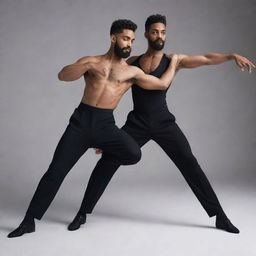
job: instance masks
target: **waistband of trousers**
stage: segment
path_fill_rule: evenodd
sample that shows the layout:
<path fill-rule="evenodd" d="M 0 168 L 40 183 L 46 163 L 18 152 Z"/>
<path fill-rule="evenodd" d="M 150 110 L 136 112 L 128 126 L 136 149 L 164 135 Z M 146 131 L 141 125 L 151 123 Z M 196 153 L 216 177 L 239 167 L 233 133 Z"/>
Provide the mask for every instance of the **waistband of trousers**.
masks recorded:
<path fill-rule="evenodd" d="M 110 109 L 100 108 L 89 105 L 82 102 L 78 105 L 78 109 L 85 111 L 88 111 L 102 113 L 108 113 L 112 114 L 114 110 L 115 109 Z"/>
<path fill-rule="evenodd" d="M 166 108 L 162 109 L 133 109 L 132 112 L 135 113 L 136 113 L 143 116 L 155 116 L 169 114 L 173 114 Z"/>

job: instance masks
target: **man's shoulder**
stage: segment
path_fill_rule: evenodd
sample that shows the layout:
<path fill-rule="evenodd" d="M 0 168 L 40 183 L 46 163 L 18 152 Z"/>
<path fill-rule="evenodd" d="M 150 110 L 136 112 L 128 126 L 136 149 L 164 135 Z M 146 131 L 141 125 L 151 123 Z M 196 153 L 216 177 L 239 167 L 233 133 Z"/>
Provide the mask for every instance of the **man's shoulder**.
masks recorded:
<path fill-rule="evenodd" d="M 128 63 L 126 63 L 125 67 L 126 65 L 126 70 L 128 67 L 128 69 L 136 71 L 138 70 L 142 70 L 136 66 L 132 65 Z"/>
<path fill-rule="evenodd" d="M 127 64 L 126 72 L 127 71 L 129 71 L 130 75 L 131 73 L 134 78 L 138 76 L 143 75 L 144 73 L 139 67 L 132 65 Z"/>
<path fill-rule="evenodd" d="M 80 64 L 91 62 L 99 62 L 101 58 L 101 56 L 83 56 L 85 57 L 80 57 L 82 58 L 78 59 L 77 63 L 82 63 Z"/>
<path fill-rule="evenodd" d="M 132 56 L 126 60 L 127 64 L 131 65 L 132 63 L 136 61 L 139 56 Z"/>
<path fill-rule="evenodd" d="M 122 71 L 126 73 L 127 74 L 129 74 L 129 76 L 133 77 L 133 78 L 141 74 L 142 73 L 144 72 L 139 68 L 137 66 L 131 65 L 130 65 L 126 62 L 124 62 L 122 66 Z"/>
<path fill-rule="evenodd" d="M 166 57 L 170 57 L 171 58 L 174 54 L 178 56 L 179 59 L 181 59 L 188 56 L 189 55 L 184 54 L 172 53 L 167 53 L 169 54 L 165 53 Z"/>
<path fill-rule="evenodd" d="M 167 57 L 171 60 L 173 56 L 173 55 L 177 55 L 178 57 L 178 64 L 176 68 L 176 72 L 177 71 L 182 68 L 183 68 L 183 62 L 188 55 L 184 54 L 172 53 L 166 54 L 165 52 L 166 57 Z"/>

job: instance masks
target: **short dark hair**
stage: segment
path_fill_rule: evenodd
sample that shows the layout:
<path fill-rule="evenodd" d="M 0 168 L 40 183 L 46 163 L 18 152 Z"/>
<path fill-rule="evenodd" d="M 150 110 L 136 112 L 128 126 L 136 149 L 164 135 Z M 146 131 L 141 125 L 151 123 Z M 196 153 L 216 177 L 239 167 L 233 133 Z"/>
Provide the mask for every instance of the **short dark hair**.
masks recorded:
<path fill-rule="evenodd" d="M 163 23 L 166 27 L 166 16 L 158 14 L 154 14 L 156 15 L 152 15 L 148 17 L 145 23 L 145 30 L 148 31 L 151 25 L 155 23 Z"/>
<path fill-rule="evenodd" d="M 117 20 L 116 20 L 112 23 L 110 31 L 110 35 L 120 33 L 122 33 L 123 29 L 128 29 L 133 31 L 134 32 L 136 31 L 137 27 L 137 25 L 133 22 L 131 20 L 123 19 L 119 19 Z"/>

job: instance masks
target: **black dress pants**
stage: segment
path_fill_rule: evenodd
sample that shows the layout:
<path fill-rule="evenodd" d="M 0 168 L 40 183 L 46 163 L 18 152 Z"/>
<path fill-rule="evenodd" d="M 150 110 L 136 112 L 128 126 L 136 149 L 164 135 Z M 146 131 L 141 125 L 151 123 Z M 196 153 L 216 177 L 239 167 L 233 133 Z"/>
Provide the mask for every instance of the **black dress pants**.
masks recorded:
<path fill-rule="evenodd" d="M 141 147 L 150 140 L 155 141 L 165 152 L 178 168 L 184 177 L 190 187 L 210 217 L 222 212 L 222 208 L 212 187 L 193 154 L 186 138 L 176 123 L 175 118 L 167 109 L 156 113 L 141 113 L 137 111 L 131 111 L 129 114 L 126 122 L 122 129 L 132 136 L 139 145 Z M 103 150 L 103 154 L 92 173 L 79 211 L 82 213 L 91 213 L 97 202 L 114 174 L 120 165 L 114 158 L 110 158 L 107 152 Z"/>
<path fill-rule="evenodd" d="M 113 115 L 113 110 L 96 108 L 86 104 L 81 103 L 75 110 L 70 119 L 67 127 L 58 144 L 47 172 L 43 175 L 28 208 L 27 213 L 38 219 L 41 219 L 52 201 L 65 177 L 71 169 L 88 148 L 93 147 L 102 148 L 107 153 L 108 157 L 114 158 L 118 165 L 128 165 L 137 163 L 141 157 L 141 151 L 137 144 L 127 133 L 116 126 Z"/>

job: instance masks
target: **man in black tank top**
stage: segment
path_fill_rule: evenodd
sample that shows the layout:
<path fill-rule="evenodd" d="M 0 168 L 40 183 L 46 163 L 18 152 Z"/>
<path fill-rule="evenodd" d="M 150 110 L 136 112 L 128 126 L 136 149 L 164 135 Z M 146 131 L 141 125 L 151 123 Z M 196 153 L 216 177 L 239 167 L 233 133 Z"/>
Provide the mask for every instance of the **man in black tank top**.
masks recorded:
<path fill-rule="evenodd" d="M 225 214 L 212 187 L 193 154 L 186 138 L 176 123 L 174 115 L 169 112 L 166 101 L 166 94 L 168 90 L 145 90 L 134 84 L 132 87 L 132 94 L 134 105 L 134 109 L 129 113 L 125 125 L 121 128 L 134 138 L 141 147 L 150 140 L 154 140 L 165 152 L 178 168 L 207 213 L 209 217 L 216 216 L 216 228 L 222 229 L 232 233 L 239 233 L 239 231 L 230 221 Z M 159 77 L 163 74 L 169 64 L 169 60 L 162 51 L 164 46 L 166 22 L 165 16 L 159 15 L 151 15 L 147 20 L 145 25 L 146 29 L 145 35 L 148 41 L 148 49 L 146 53 L 137 57 L 131 57 L 127 62 L 132 65 L 138 66 L 146 73 Z M 79 228 L 86 213 L 91 213 L 96 204 L 113 175 L 120 165 L 115 159 L 107 156 L 104 151 L 101 158 L 98 162 L 91 176 L 79 211 L 72 222 L 68 227 L 69 230 L 75 230 Z M 221 54 L 211 53 L 206 55 L 194 56 L 179 55 L 179 63 L 177 71 L 181 68 L 193 68 L 205 65 L 219 64 L 229 60 L 234 59 L 241 70 L 248 68 L 249 73 L 254 66 L 248 59 L 236 54 Z"/>
<path fill-rule="evenodd" d="M 139 68 L 128 65 L 124 59 L 130 55 L 131 47 L 134 40 L 134 35 L 137 25 L 129 20 L 120 19 L 113 22 L 110 29 L 111 44 L 107 53 L 97 56 L 88 56 L 80 58 L 77 62 L 66 66 L 57 74 L 61 81 L 75 81 L 84 75 L 85 81 L 85 87 L 83 96 L 79 105 L 69 119 L 69 123 L 56 148 L 51 162 L 47 170 L 42 177 L 31 200 L 26 212 L 25 217 L 17 228 L 8 234 L 9 238 L 18 237 L 35 231 L 35 219 L 41 220 L 47 210 L 54 199 L 62 183 L 75 164 L 89 148 L 101 148 L 112 158 L 118 159 L 119 163 L 123 165 L 128 165 L 137 163 L 140 159 L 141 155 L 141 151 L 136 141 L 123 130 L 119 129 L 115 124 L 113 112 L 122 96 L 132 84 L 135 80 L 141 86 L 146 89 L 164 89 L 168 87 L 174 76 L 176 65 L 178 60 L 177 56 L 172 57 L 170 65 L 160 80 L 153 76 L 147 75 Z M 79 219 L 80 223 L 85 222 L 85 217 Z"/>

